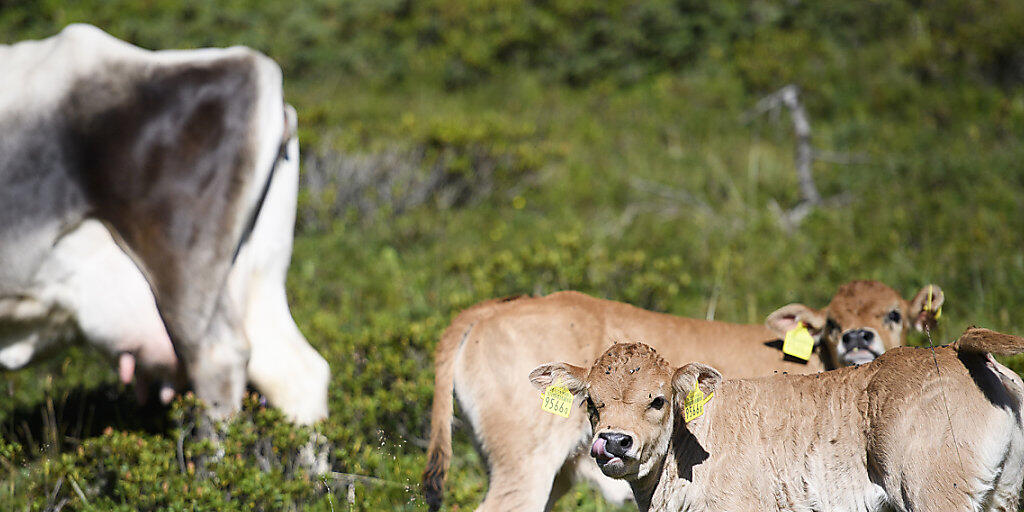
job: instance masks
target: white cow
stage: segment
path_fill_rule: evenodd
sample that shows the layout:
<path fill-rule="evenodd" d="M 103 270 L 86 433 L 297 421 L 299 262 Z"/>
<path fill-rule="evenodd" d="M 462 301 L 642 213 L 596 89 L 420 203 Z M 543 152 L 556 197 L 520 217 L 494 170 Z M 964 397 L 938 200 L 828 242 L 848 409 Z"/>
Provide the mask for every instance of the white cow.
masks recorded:
<path fill-rule="evenodd" d="M 76 330 L 119 357 L 122 377 L 130 376 L 134 366 L 170 375 L 175 364 L 162 340 L 169 340 L 197 396 L 207 402 L 212 417 L 223 418 L 238 409 L 247 379 L 296 422 L 309 423 L 325 417 L 329 366 L 308 344 L 293 322 L 285 300 L 284 281 L 290 255 L 297 189 L 298 157 L 294 111 L 283 104 L 280 68 L 268 58 L 247 48 L 149 52 L 115 39 L 94 27 L 74 24 L 52 38 L 0 47 L 6 80 L 0 82 L 0 208 L 0 363 L 9 368 L 24 366 L 40 349 L 65 339 Z"/>

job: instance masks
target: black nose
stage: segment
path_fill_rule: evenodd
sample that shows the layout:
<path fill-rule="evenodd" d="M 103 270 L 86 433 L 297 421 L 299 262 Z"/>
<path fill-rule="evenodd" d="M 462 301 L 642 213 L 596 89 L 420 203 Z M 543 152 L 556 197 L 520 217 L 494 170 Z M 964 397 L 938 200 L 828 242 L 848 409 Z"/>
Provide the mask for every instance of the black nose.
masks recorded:
<path fill-rule="evenodd" d="M 600 434 L 599 437 L 605 439 L 606 443 L 605 450 L 612 455 L 620 458 L 624 457 L 631 446 L 633 442 L 632 438 L 628 435 L 619 433 L 606 432 Z"/>
<path fill-rule="evenodd" d="M 869 348 L 875 334 L 872 331 L 865 329 L 850 330 L 843 334 L 842 340 L 847 350 L 864 349 Z"/>

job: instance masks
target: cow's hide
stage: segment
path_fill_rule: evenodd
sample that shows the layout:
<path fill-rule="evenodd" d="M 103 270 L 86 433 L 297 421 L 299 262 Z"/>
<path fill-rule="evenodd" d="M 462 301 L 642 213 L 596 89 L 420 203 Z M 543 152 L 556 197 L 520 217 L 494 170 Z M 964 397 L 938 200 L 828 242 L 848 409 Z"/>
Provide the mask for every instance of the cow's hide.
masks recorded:
<path fill-rule="evenodd" d="M 206 400 L 214 417 L 224 416 L 237 409 L 244 389 L 251 342 L 246 323 L 256 309 L 275 310 L 276 330 L 288 331 L 284 353 L 312 351 L 298 333 L 283 300 L 283 270 L 290 255 L 297 169 L 297 154 L 283 173 L 281 163 L 295 144 L 284 109 L 280 68 L 266 56 L 245 48 L 150 52 L 121 42 L 93 27 L 74 24 L 52 38 L 0 47 L 5 79 L 0 89 L 0 213 L 0 315 L 23 327 L 62 316 L 35 295 L 42 267 L 59 241 L 91 217 L 102 222 L 149 282 L 162 320 L 199 397 Z M 326 415 L 326 363 L 314 353 L 301 358 L 316 368 L 290 368 L 308 376 L 300 380 L 322 391 L 323 403 L 290 414 L 302 422 Z M 275 247 L 273 261 L 246 253 Z"/>

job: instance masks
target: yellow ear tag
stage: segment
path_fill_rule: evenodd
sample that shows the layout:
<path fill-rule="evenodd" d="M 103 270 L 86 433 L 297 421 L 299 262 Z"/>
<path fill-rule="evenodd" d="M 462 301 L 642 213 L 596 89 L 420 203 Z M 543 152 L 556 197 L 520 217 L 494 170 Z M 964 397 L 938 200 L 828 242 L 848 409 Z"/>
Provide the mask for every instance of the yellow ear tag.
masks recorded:
<path fill-rule="evenodd" d="M 782 347 L 783 353 L 806 361 L 810 359 L 814 345 L 814 340 L 805 325 L 801 322 L 797 326 L 786 333 Z"/>
<path fill-rule="evenodd" d="M 684 399 L 684 421 L 689 422 L 704 415 L 704 406 L 713 396 L 713 392 L 705 396 L 695 379 L 694 388 Z"/>
<path fill-rule="evenodd" d="M 924 310 L 927 311 L 932 311 L 933 287 L 930 285 L 926 304 Z M 936 321 L 940 319 L 942 314 L 942 310 L 941 305 L 935 312 L 934 318 Z"/>
<path fill-rule="evenodd" d="M 542 396 L 542 410 L 568 419 L 570 412 L 573 399 L 572 393 L 566 388 L 559 385 L 560 381 L 554 385 L 548 386 Z"/>

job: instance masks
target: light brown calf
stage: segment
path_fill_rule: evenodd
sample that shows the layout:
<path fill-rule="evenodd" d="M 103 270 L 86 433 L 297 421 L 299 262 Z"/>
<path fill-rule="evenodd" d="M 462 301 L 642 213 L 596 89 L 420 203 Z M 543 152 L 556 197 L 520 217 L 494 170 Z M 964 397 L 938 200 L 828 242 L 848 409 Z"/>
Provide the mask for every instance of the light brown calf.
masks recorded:
<path fill-rule="evenodd" d="M 872 355 L 902 344 L 911 325 L 931 323 L 944 298 L 938 286 L 928 285 L 909 302 L 886 285 L 872 281 L 855 281 L 842 286 L 828 307 L 819 311 L 799 304 L 787 305 L 770 316 L 766 325 L 746 325 L 692 319 L 651 312 L 622 303 L 598 299 L 575 292 L 562 292 L 539 298 L 526 297 L 485 302 L 460 313 L 441 337 L 435 356 L 435 385 L 428 463 L 424 473 L 424 488 L 431 510 L 439 508 L 443 493 L 443 482 L 451 459 L 451 422 L 453 411 L 453 389 L 489 466 L 490 485 L 479 510 L 545 510 L 580 479 L 596 484 L 608 501 L 620 503 L 632 497 L 627 484 L 603 476 L 585 451 L 592 433 L 585 414 L 577 410 L 566 419 L 541 411 L 538 395 L 524 376 L 540 363 L 557 360 L 587 367 L 615 341 L 641 340 L 657 348 L 665 358 L 677 364 L 698 360 L 705 361 L 732 377 L 764 376 L 779 372 L 812 373 L 866 359 L 861 351 Z M 802 321 L 819 342 L 810 361 L 804 362 L 782 354 L 780 337 Z M 931 307 L 926 311 L 927 295 L 931 295 Z"/>
<path fill-rule="evenodd" d="M 590 452 L 606 475 L 628 481 L 641 511 L 810 511 L 814 510 L 901 511 L 1016 511 L 1024 473 L 1024 425 L 1021 418 L 1024 384 L 1016 374 L 994 360 L 991 353 L 1008 355 L 1024 352 L 1024 338 L 971 327 L 957 342 L 936 349 L 900 347 L 867 364 L 814 375 L 781 375 L 745 380 L 724 380 L 718 370 L 698 362 L 675 369 L 646 344 L 613 345 L 590 369 L 557 362 L 537 367 L 529 377 L 540 390 L 558 381 L 575 395 L 574 405 L 587 402 L 595 434 Z M 684 408 L 699 392 L 705 405 L 684 416 Z"/>

